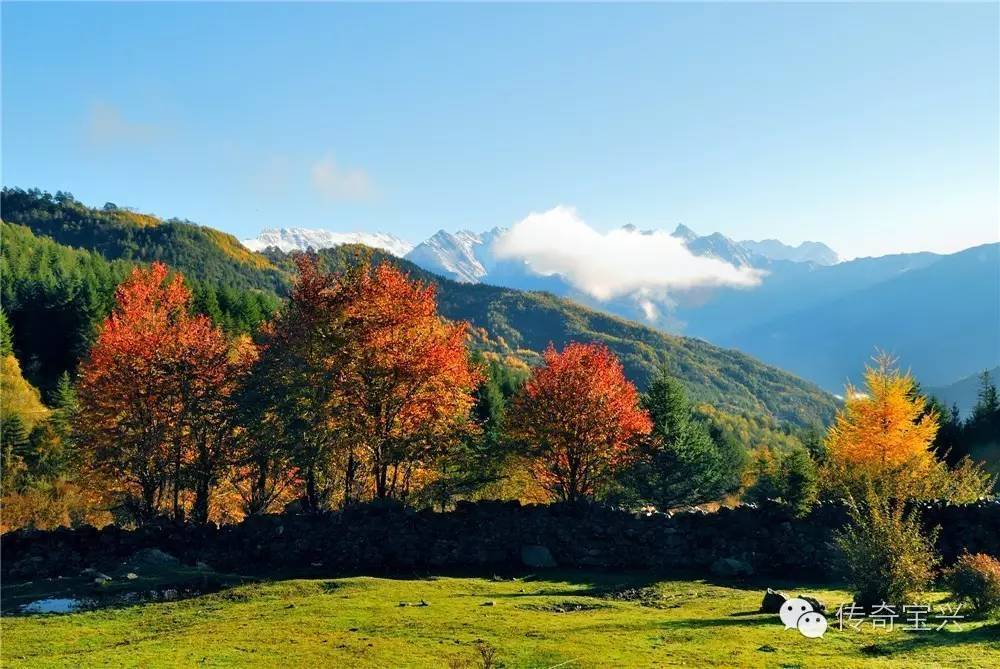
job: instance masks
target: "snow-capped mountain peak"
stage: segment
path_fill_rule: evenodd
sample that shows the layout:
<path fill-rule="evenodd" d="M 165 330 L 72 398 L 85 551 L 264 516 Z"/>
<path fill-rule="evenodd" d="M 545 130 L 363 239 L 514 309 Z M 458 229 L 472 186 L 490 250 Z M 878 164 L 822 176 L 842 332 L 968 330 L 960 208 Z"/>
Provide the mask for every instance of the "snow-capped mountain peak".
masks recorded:
<path fill-rule="evenodd" d="M 678 224 L 671 235 L 681 239 L 687 243 L 699 238 L 699 235 L 689 227 L 683 224 Z"/>
<path fill-rule="evenodd" d="M 467 230 L 462 230 L 452 233 L 442 230 L 415 247 L 406 255 L 407 259 L 425 269 L 460 282 L 473 283 L 478 282 L 488 274 L 493 265 L 492 242 L 504 231 L 498 227 L 487 232 L 477 233 Z"/>
<path fill-rule="evenodd" d="M 413 249 L 413 244 L 388 233 L 347 232 L 339 233 L 321 229 L 289 228 L 280 229 L 265 229 L 255 238 L 240 241 L 244 246 L 253 251 L 261 251 L 269 247 L 276 247 L 285 252 L 307 250 L 311 248 L 315 250 L 356 243 L 384 250 L 398 257 L 403 257 Z"/>

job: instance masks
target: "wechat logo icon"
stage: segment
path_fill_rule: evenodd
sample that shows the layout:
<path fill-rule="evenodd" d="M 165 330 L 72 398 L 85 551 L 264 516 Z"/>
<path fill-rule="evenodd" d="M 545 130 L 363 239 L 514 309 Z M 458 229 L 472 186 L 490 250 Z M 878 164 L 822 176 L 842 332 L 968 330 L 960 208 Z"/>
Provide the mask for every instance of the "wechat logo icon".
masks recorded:
<path fill-rule="evenodd" d="M 792 598 L 782 604 L 779 614 L 780 618 L 786 629 L 797 629 L 804 636 L 808 638 L 819 638 L 823 636 L 827 628 L 827 620 L 822 614 L 814 610 L 813 605 L 805 599 L 797 598 Z"/>

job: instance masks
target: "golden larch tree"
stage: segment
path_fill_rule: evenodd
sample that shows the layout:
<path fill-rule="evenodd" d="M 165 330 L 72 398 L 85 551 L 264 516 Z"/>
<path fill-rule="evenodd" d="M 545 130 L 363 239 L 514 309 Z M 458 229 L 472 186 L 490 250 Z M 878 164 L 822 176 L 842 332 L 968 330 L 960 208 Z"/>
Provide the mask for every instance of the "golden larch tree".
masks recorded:
<path fill-rule="evenodd" d="M 846 388 L 845 401 L 826 437 L 827 466 L 825 473 L 828 483 L 833 487 L 855 492 L 867 482 L 888 495 L 906 497 L 917 487 L 923 487 L 922 479 L 932 472 L 937 464 L 931 448 L 938 429 L 938 417 L 934 409 L 928 410 L 926 399 L 918 393 L 916 382 L 910 374 L 900 371 L 890 356 L 882 354 L 875 357 L 875 364 L 866 368 L 864 392 L 850 385 Z"/>

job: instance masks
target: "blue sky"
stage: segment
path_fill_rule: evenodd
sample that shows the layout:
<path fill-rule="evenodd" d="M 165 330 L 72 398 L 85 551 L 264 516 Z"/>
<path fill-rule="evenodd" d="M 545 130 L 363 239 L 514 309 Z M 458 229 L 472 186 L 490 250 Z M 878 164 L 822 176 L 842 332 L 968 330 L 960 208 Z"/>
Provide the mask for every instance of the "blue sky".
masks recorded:
<path fill-rule="evenodd" d="M 68 190 L 87 203 L 113 202 L 162 215 L 185 217 L 247 238 L 265 227 L 324 227 L 336 231 L 380 229 L 417 242 L 437 230 L 505 226 L 560 204 L 574 207 L 587 224 L 604 231 L 626 223 L 671 229 L 680 221 L 703 233 L 719 230 L 732 237 L 824 240 L 847 257 L 917 250 L 951 251 L 998 239 L 999 76 L 998 5 L 507 5 L 123 4 L 81 5 L 3 3 L 2 163 L 4 185 Z"/>

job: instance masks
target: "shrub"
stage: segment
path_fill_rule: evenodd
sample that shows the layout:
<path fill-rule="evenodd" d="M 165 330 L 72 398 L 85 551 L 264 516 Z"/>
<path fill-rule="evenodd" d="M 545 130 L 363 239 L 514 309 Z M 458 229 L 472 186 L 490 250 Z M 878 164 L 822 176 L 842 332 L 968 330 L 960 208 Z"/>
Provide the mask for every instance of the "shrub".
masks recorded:
<path fill-rule="evenodd" d="M 1000 561 L 986 554 L 966 554 L 960 557 L 953 568 L 948 571 L 947 578 L 950 589 L 957 600 L 970 605 L 975 614 L 984 615 L 1000 610 Z"/>
<path fill-rule="evenodd" d="M 930 583 L 939 560 L 933 548 L 937 533 L 937 528 L 928 536 L 924 536 L 917 511 L 905 512 L 903 501 L 892 501 L 877 495 L 869 488 L 863 505 L 850 500 L 850 523 L 835 534 L 835 542 L 841 553 L 844 566 L 851 582 L 855 588 L 855 599 L 860 605 L 869 606 L 883 601 L 900 603 L 910 601 Z"/>

